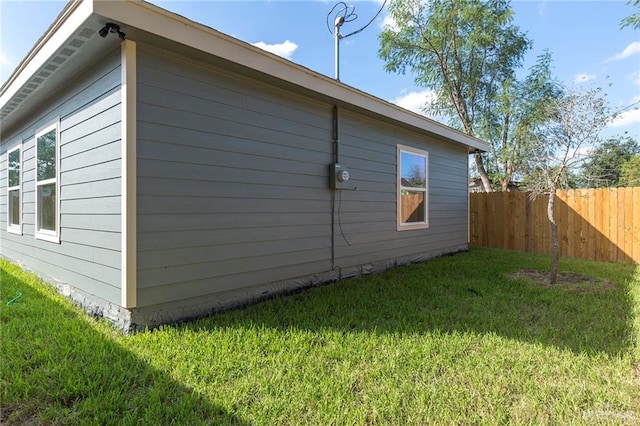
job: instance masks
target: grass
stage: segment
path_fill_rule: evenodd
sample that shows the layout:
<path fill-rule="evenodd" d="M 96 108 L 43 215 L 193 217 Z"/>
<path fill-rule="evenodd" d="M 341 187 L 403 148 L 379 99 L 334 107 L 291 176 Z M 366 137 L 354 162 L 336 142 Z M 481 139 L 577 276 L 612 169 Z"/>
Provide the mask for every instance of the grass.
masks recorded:
<path fill-rule="evenodd" d="M 564 259 L 560 269 L 609 281 L 606 286 L 594 281 L 574 292 L 568 285 L 549 289 L 524 278 L 510 278 L 518 270 L 547 270 L 551 262 L 547 257 L 490 249 L 473 249 L 468 253 L 435 259 L 377 275 L 335 283 L 189 323 L 170 326 L 130 336 L 121 336 L 104 323 L 91 319 L 33 276 L 1 259 L 1 422 L 9 424 L 344 424 L 635 424 L 640 421 L 640 269 L 637 265 Z M 24 296 L 7 306 L 6 302 L 20 291 Z"/>

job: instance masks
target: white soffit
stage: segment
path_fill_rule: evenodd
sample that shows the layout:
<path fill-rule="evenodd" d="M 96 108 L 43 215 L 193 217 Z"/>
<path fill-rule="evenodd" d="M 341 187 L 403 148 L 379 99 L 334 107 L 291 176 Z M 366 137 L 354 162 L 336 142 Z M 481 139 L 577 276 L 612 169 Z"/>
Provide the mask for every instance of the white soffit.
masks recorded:
<path fill-rule="evenodd" d="M 81 28 L 83 24 L 92 14 L 92 2 L 70 2 L 59 15 L 56 21 L 39 40 L 0 90 L 0 107 L 2 112 L 0 118 L 4 118 L 16 108 L 35 90 L 39 88 L 63 63 L 93 35 L 90 29 Z M 67 42 L 71 39 L 71 45 Z"/>

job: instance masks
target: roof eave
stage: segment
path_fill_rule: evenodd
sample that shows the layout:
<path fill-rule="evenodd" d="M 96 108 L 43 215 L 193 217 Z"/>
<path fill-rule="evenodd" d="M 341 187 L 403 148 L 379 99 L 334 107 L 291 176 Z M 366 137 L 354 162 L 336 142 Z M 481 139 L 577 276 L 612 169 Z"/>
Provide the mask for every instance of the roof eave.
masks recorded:
<path fill-rule="evenodd" d="M 383 100 L 302 66 L 191 20 L 146 2 L 126 0 L 127 8 L 120 2 L 98 2 L 95 7 L 96 13 L 155 35 L 169 39 L 182 44 L 260 72 L 317 93 L 404 123 L 408 125 L 452 140 L 466 146 L 469 152 L 488 150 L 488 144 L 481 140 L 467 135 L 452 128 Z M 212 36 L 219 42 L 211 43 Z"/>
<path fill-rule="evenodd" d="M 64 8 L 55 20 L 19 64 L 9 78 L 0 88 L 0 108 L 4 108 L 7 104 L 37 71 L 72 34 L 93 12 L 93 2 L 84 0 L 71 0 Z"/>
<path fill-rule="evenodd" d="M 92 0 L 71 0 L 61 13 L 16 69 L 9 79 L 0 89 L 0 111 L 6 116 L 16 102 L 16 95 L 23 96 L 25 91 L 24 87 L 85 21 L 93 17 L 100 17 L 100 22 L 105 19 L 169 40 L 253 70 L 312 92 L 340 103 L 348 104 L 414 128 L 443 137 L 465 146 L 469 152 L 487 150 L 489 145 L 485 142 L 347 85 L 208 27 L 143 1 L 127 0 L 116 2 Z"/>

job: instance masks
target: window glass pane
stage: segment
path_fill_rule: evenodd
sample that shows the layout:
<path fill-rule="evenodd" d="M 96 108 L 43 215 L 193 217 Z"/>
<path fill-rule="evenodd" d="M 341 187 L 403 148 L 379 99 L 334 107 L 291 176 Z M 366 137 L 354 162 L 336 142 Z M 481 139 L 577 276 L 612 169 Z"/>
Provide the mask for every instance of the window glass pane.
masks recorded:
<path fill-rule="evenodd" d="M 39 202 L 38 209 L 38 230 L 46 230 L 55 231 L 56 220 L 56 183 L 38 186 L 38 196 Z"/>
<path fill-rule="evenodd" d="M 10 190 L 8 196 L 9 194 L 9 225 L 20 225 L 19 208 L 20 207 L 19 190 Z"/>
<path fill-rule="evenodd" d="M 402 190 L 401 195 L 401 217 L 402 223 L 426 222 L 425 209 L 425 197 L 426 193 L 421 191 L 420 192 L 414 191 Z"/>
<path fill-rule="evenodd" d="M 54 129 L 45 134 L 37 138 L 37 177 L 38 181 L 55 178 L 56 176 L 56 130 Z"/>
<path fill-rule="evenodd" d="M 9 166 L 9 171 L 8 176 L 9 180 L 8 187 L 18 186 L 20 183 L 20 150 L 16 149 L 10 153 L 8 157 L 9 163 L 8 168 Z"/>
<path fill-rule="evenodd" d="M 422 156 L 406 152 L 401 152 L 401 186 L 405 187 L 426 188 L 426 158 Z"/>

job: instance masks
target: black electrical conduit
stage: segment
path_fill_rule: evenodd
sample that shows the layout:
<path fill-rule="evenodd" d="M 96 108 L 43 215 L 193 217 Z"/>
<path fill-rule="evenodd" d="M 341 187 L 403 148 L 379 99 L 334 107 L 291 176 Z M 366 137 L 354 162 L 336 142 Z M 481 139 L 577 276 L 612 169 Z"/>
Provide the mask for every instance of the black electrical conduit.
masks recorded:
<path fill-rule="evenodd" d="M 338 106 L 334 104 L 332 114 L 332 138 L 333 160 L 334 164 L 339 164 L 339 113 Z M 331 188 L 332 193 L 331 204 L 331 270 L 336 270 L 335 259 L 335 234 L 336 194 L 338 190 L 335 188 Z M 332 169 L 330 167 L 330 174 Z"/>

